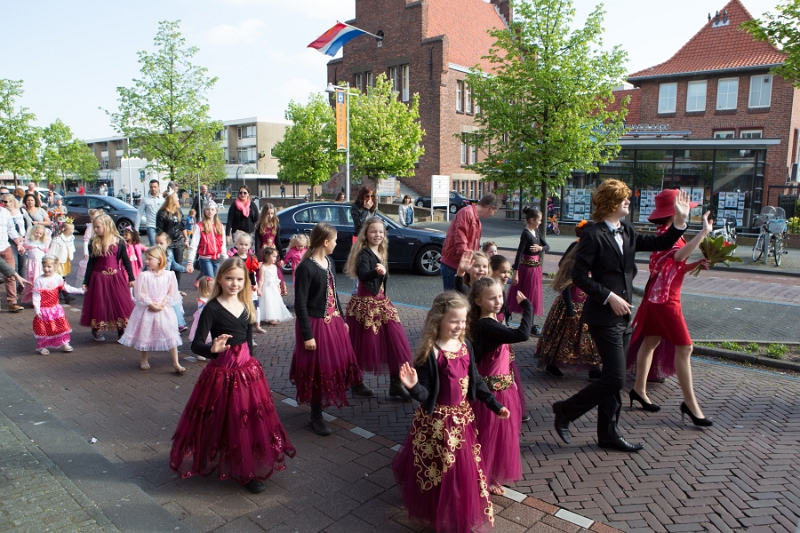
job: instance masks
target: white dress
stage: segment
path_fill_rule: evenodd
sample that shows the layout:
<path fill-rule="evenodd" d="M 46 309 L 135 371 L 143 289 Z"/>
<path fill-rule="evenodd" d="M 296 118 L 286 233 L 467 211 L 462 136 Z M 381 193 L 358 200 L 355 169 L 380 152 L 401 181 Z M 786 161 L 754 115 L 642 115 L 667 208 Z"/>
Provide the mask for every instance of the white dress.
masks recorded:
<path fill-rule="evenodd" d="M 182 340 L 178 328 L 178 321 L 173 306 L 181 301 L 176 278 L 174 272 L 163 270 L 158 273 L 147 271 L 142 272 L 136 280 L 134 287 L 134 298 L 135 306 L 132 312 L 124 334 L 117 342 L 141 351 L 167 351 L 182 344 Z M 165 307 L 156 313 L 148 308 L 151 303 L 159 304 L 166 303 Z"/>
<path fill-rule="evenodd" d="M 278 276 L 277 265 L 262 265 L 260 269 L 261 294 L 259 308 L 260 321 L 287 321 L 293 318 L 284 303 L 280 291 L 280 279 Z"/>
<path fill-rule="evenodd" d="M 71 262 L 75 254 L 74 235 L 68 236 L 62 234 L 55 237 L 50 245 L 50 253 L 58 259 L 59 263 L 56 272 L 64 277 L 71 272 Z M 78 286 L 82 284 L 83 280 L 80 278 L 77 282 Z"/>

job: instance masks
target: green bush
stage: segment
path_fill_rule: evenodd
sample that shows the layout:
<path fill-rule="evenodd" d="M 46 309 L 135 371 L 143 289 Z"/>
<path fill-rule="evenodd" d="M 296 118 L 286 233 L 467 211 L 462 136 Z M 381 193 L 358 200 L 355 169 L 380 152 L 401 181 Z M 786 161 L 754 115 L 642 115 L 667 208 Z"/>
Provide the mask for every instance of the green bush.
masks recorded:
<path fill-rule="evenodd" d="M 742 349 L 737 342 L 735 342 L 725 341 L 721 343 L 720 347 L 727 350 L 736 351 L 742 351 Z"/>
<path fill-rule="evenodd" d="M 760 348 L 758 344 L 753 342 L 746 344 L 745 350 L 749 352 L 758 353 Z"/>
<path fill-rule="evenodd" d="M 771 344 L 767 347 L 767 356 L 771 358 L 778 359 L 782 359 L 788 351 L 788 349 L 785 345 L 781 343 Z"/>

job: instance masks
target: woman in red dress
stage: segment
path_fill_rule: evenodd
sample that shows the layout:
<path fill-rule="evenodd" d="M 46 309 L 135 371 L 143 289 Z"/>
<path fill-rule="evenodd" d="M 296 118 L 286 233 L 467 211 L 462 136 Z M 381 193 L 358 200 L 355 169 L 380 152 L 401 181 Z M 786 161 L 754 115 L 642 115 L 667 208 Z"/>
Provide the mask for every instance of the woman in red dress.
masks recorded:
<path fill-rule="evenodd" d="M 680 293 L 685 274 L 700 264 L 708 269 L 708 261 L 703 259 L 687 265 L 686 261 L 712 229 L 707 211 L 703 216 L 703 228 L 690 242 L 681 237 L 670 250 L 651 253 L 649 266 L 650 276 L 645 289 L 645 294 L 633 322 L 633 335 L 627 357 L 627 368 L 636 374 L 635 384 L 629 395 L 631 407 L 636 400 L 645 411 L 657 412 L 661 407 L 649 401 L 646 391 L 647 380 L 657 380 L 676 373 L 685 400 L 680 407 L 682 415 L 688 415 L 696 426 L 711 426 L 712 422 L 704 417 L 694 394 L 690 361 L 692 342 L 681 310 Z M 655 197 L 656 208 L 647 219 L 658 226 L 657 233 L 665 232 L 672 224 L 675 216 L 674 203 L 679 190 L 663 190 Z M 691 203 L 692 209 L 698 204 Z"/>

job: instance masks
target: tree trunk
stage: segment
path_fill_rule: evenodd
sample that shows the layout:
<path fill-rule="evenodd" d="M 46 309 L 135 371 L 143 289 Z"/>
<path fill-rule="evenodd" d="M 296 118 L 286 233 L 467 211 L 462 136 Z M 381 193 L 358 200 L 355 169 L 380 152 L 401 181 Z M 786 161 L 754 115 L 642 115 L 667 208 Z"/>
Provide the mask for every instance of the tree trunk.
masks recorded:
<path fill-rule="evenodd" d="M 14 186 L 15 190 L 18 184 L 17 177 L 17 175 L 15 171 L 14 171 L 13 174 Z"/>
<path fill-rule="evenodd" d="M 548 216 L 547 209 L 547 186 L 546 182 L 542 179 L 541 186 L 540 211 L 542 214 L 542 221 L 546 224 Z"/>

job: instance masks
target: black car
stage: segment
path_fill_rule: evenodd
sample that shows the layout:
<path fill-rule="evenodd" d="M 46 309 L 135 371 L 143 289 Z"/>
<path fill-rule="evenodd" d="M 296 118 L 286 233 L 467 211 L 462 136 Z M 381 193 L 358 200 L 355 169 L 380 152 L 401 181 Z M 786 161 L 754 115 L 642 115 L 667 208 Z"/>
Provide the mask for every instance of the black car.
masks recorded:
<path fill-rule="evenodd" d="M 283 246 L 287 248 L 292 235 L 300 233 L 310 234 L 316 223 L 324 222 L 333 225 L 338 231 L 337 245 L 333 253 L 334 260 L 339 267 L 344 265 L 351 249 L 354 230 L 349 204 L 329 202 L 301 203 L 283 210 L 278 213 L 281 230 L 280 238 Z M 422 228 L 403 228 L 382 213 L 377 213 L 384 220 L 389 244 L 389 268 L 413 269 L 424 275 L 438 275 L 440 268 L 441 251 L 446 234 L 437 230 Z"/>
<path fill-rule="evenodd" d="M 71 195 L 63 197 L 63 203 L 67 208 L 68 212 L 67 216 L 73 218 L 76 230 L 84 232 L 90 221 L 88 213 L 88 209 L 101 209 L 113 219 L 120 233 L 126 228 L 132 228 L 137 216 L 137 209 L 128 203 L 111 196 L 99 195 Z"/>
<path fill-rule="evenodd" d="M 476 200 L 467 198 L 455 191 L 451 191 L 449 195 L 449 211 L 454 214 L 459 210 L 474 203 L 477 203 Z M 414 202 L 417 207 L 431 208 L 431 196 L 419 196 Z"/>

